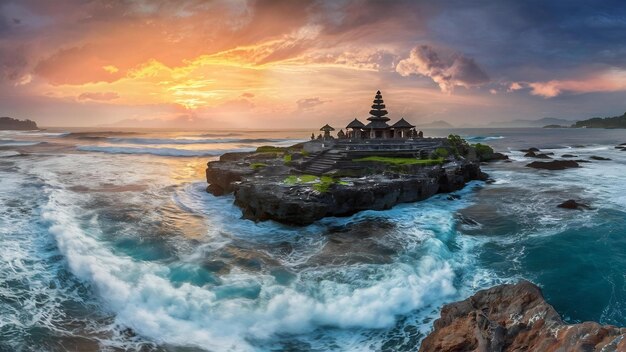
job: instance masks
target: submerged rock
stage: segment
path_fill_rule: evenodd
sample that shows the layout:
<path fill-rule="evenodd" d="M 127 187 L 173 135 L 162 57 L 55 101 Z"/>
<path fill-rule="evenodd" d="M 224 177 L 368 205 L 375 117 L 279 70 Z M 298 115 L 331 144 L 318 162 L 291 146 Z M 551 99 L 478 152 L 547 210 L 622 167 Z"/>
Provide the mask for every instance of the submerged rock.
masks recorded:
<path fill-rule="evenodd" d="M 557 206 L 557 207 L 567 209 L 576 209 L 580 210 L 585 209 L 590 209 L 589 205 L 583 203 L 579 203 L 575 200 L 571 199 L 565 201 L 558 205 Z"/>
<path fill-rule="evenodd" d="M 556 160 L 552 161 L 546 162 L 535 161 L 525 166 L 537 169 L 556 170 L 563 170 L 569 168 L 576 168 L 580 166 L 576 161 L 570 160 Z"/>
<path fill-rule="evenodd" d="M 573 158 L 578 157 L 577 155 L 569 154 L 564 154 L 560 156 L 563 158 Z"/>
<path fill-rule="evenodd" d="M 531 152 L 535 153 L 540 151 L 541 150 L 535 147 L 531 147 L 531 148 L 519 150 L 526 153 L 530 153 Z"/>
<path fill-rule="evenodd" d="M 531 151 L 529 151 L 523 156 L 528 157 L 543 159 L 551 159 L 551 157 L 547 154 L 549 153 L 538 153 Z"/>
<path fill-rule="evenodd" d="M 545 301 L 539 287 L 523 279 L 517 284 L 507 284 L 480 291 L 466 300 L 445 305 L 442 309 L 440 318 L 434 322 L 434 330 L 422 341 L 419 351 L 437 351 L 441 352 L 464 351 L 581 351 L 626 351 L 626 329 L 608 325 L 603 326 L 594 322 L 587 322 L 569 325 L 564 322 L 554 308 Z"/>
<path fill-rule="evenodd" d="M 604 157 L 596 156 L 595 155 L 593 156 L 588 157 L 593 160 L 601 161 L 605 161 L 612 160 L 612 159 Z"/>

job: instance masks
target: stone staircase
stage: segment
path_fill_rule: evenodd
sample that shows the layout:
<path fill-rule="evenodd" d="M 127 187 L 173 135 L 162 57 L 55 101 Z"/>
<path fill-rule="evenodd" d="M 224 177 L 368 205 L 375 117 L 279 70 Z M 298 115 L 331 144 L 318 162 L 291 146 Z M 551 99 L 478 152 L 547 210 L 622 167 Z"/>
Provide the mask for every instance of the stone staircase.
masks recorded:
<path fill-rule="evenodd" d="M 317 155 L 309 160 L 306 165 L 302 171 L 307 174 L 317 175 L 321 175 L 335 168 L 336 164 L 346 156 L 341 151 L 335 150 L 329 150 L 327 151 L 321 152 Z"/>

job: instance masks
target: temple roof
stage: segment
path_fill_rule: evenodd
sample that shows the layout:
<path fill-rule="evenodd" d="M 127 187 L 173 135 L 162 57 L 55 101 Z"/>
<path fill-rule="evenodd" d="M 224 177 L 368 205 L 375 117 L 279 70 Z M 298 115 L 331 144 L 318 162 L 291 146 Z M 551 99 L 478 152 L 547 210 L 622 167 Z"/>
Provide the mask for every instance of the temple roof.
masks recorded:
<path fill-rule="evenodd" d="M 320 131 L 325 131 L 323 132 L 330 131 L 334 131 L 335 129 L 329 125 L 328 124 L 324 125 L 321 129 L 320 127 Z"/>
<path fill-rule="evenodd" d="M 378 121 L 385 122 L 391 120 L 385 116 L 389 113 L 385 109 L 385 105 L 381 94 L 378 90 L 373 101 L 372 110 L 369 112 L 371 116 L 366 119 L 373 122 Z"/>
<path fill-rule="evenodd" d="M 362 122 L 355 118 L 355 119 L 346 126 L 346 128 L 350 128 L 354 129 L 359 128 L 364 128 L 365 126 Z"/>
<path fill-rule="evenodd" d="M 373 120 L 364 127 L 367 129 L 388 129 L 389 127 L 389 125 L 384 121 L 377 120 Z"/>
<path fill-rule="evenodd" d="M 412 125 L 403 118 L 401 118 L 401 119 L 392 125 L 390 126 L 393 128 L 413 128 L 416 126 Z"/>

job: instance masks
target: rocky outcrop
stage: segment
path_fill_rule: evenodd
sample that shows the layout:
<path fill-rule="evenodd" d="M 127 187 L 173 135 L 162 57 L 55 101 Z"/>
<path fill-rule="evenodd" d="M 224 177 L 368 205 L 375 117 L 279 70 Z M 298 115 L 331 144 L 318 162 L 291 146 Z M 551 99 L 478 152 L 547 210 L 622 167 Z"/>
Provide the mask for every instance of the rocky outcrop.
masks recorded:
<path fill-rule="evenodd" d="M 528 157 L 529 157 L 541 159 L 551 159 L 551 158 L 548 154 L 544 153 L 537 153 L 533 151 L 529 151 L 523 156 Z"/>
<path fill-rule="evenodd" d="M 553 161 L 545 162 L 535 161 L 528 164 L 525 166 L 537 169 L 556 170 L 563 170 L 569 168 L 575 168 L 579 167 L 578 162 L 571 160 L 555 160 Z"/>
<path fill-rule="evenodd" d="M 612 159 L 604 157 L 596 156 L 595 155 L 593 156 L 588 157 L 593 160 L 600 161 L 608 161 Z"/>
<path fill-rule="evenodd" d="M 8 117 L 0 117 L 0 130 L 38 130 L 37 124 L 33 121 L 29 120 L 20 120 Z"/>
<path fill-rule="evenodd" d="M 590 209 L 590 206 L 586 204 L 577 202 L 576 200 L 571 199 L 563 202 L 556 206 L 559 207 L 557 208 L 580 210 L 586 209 Z"/>
<path fill-rule="evenodd" d="M 471 180 L 484 180 L 488 177 L 480 169 L 478 160 L 472 161 L 456 158 L 442 165 L 413 164 L 407 165 L 389 165 L 382 162 L 352 162 L 348 160 L 337 162 L 331 173 L 323 176 L 308 175 L 297 169 L 298 163 L 307 163 L 306 157 L 299 161 L 292 157 L 298 153 L 285 154 L 277 153 L 236 153 L 224 154 L 219 161 L 209 162 L 206 172 L 208 184 L 207 191 L 217 196 L 234 192 L 235 204 L 242 209 L 243 217 L 256 221 L 273 220 L 284 223 L 298 225 L 306 225 L 327 216 L 348 216 L 363 210 L 388 210 L 396 204 L 424 200 L 438 193 L 452 192 L 462 188 Z"/>
<path fill-rule="evenodd" d="M 528 351 L 543 351 L 547 352 L 566 351 L 626 351 L 626 329 L 608 325 L 603 326 L 594 322 L 586 322 L 578 324 L 566 324 L 552 306 L 545 301 L 539 287 L 527 281 L 522 281 L 517 284 L 507 284 L 480 291 L 463 301 L 445 305 L 442 309 L 440 318 L 434 322 L 434 330 L 422 341 L 419 351 L 427 352 L 434 351 L 444 352 L 471 351 L 489 352 Z"/>
<path fill-rule="evenodd" d="M 482 173 L 477 163 L 469 163 L 446 168 L 437 166 L 425 168 L 423 174 L 409 175 L 373 175 L 365 178 L 353 179 L 346 185 L 333 183 L 325 193 L 317 191 L 309 186 L 286 186 L 277 178 L 267 178 L 263 181 L 241 182 L 235 191 L 235 204 L 242 208 L 243 217 L 254 220 L 274 220 L 285 223 L 299 225 L 306 225 L 327 216 L 348 216 L 363 210 L 387 210 L 400 203 L 413 202 L 426 199 L 438 193 L 452 192 L 464 187 L 466 183 L 472 180 L 486 179 L 486 175 Z"/>

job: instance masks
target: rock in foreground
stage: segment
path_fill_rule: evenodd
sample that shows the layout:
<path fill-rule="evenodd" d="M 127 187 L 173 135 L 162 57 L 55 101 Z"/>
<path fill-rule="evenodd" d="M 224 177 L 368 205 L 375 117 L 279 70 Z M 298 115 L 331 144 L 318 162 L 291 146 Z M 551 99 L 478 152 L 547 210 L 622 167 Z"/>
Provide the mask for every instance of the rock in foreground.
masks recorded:
<path fill-rule="evenodd" d="M 489 289 L 480 291 L 466 300 L 445 305 L 442 309 L 441 316 L 434 324 L 434 329 L 422 342 L 419 351 L 437 351 L 441 352 L 464 351 L 504 351 L 626 351 L 626 329 L 608 325 L 603 326 L 594 322 L 587 322 L 569 325 L 564 322 L 554 308 L 545 301 L 539 287 L 527 281 L 522 281 L 517 284 L 500 285 Z"/>

